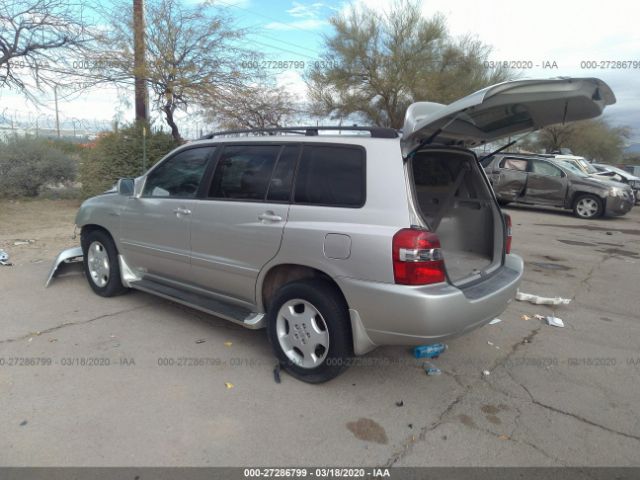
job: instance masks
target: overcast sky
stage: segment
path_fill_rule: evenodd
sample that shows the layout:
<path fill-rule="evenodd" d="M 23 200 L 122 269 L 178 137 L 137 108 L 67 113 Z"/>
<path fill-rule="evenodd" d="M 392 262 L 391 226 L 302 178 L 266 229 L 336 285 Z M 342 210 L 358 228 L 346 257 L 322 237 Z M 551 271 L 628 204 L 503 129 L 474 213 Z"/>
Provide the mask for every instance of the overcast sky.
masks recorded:
<path fill-rule="evenodd" d="M 640 141 L 640 70 L 592 69 L 581 68 L 582 61 L 640 61 L 640 4 L 631 1 L 613 0 L 606 2 L 587 0 L 576 2 L 561 2 L 557 0 L 537 0 L 533 2 L 458 0 L 447 0 L 447 2 L 423 2 L 423 14 L 427 17 L 439 12 L 445 16 L 451 33 L 455 35 L 473 34 L 494 48 L 490 60 L 533 62 L 534 68 L 521 71 L 525 78 L 545 78 L 557 76 L 595 76 L 609 83 L 617 97 L 617 104 L 607 109 L 605 115 L 611 123 L 634 127 L 634 141 Z M 300 1 L 216 0 L 214 4 L 227 9 L 236 19 L 238 25 L 250 30 L 248 45 L 262 52 L 267 59 L 313 61 L 322 53 L 322 34 L 331 34 L 331 29 L 327 21 L 330 16 L 346 9 L 347 3 L 338 1 Z M 63 119 L 98 123 L 111 121 L 119 109 L 124 120 L 132 120 L 133 112 L 124 102 L 120 102 L 114 89 L 102 88 L 59 102 Z M 15 93 L 0 89 L 0 113 L 6 109 L 14 116 L 40 117 L 43 122 L 53 113 L 53 97 L 51 93 L 41 95 L 46 106 L 39 111 Z M 302 70 L 274 71 L 279 82 L 303 96 L 306 92 L 301 79 Z M 388 8 L 390 2 L 381 0 L 360 0 L 356 2 L 381 10 Z M 555 63 L 558 68 L 542 68 Z"/>

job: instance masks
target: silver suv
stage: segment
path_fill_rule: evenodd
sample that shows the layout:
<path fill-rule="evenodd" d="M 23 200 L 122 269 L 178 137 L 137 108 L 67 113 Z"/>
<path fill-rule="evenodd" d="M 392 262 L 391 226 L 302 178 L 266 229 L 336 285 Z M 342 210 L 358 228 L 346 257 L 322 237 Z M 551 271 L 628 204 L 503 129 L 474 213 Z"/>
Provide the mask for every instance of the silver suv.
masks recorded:
<path fill-rule="evenodd" d="M 594 117 L 615 100 L 609 86 L 596 79 L 518 80 L 490 87 L 447 106 L 422 102 L 408 108 L 402 137 L 395 130 L 382 128 L 327 129 L 306 127 L 262 131 L 215 134 L 175 149 L 140 178 L 119 180 L 116 190 L 84 201 L 77 216 L 88 284 L 99 296 L 114 296 L 132 288 L 170 299 L 253 329 L 266 327 L 275 355 L 291 375 L 308 382 L 323 382 L 336 376 L 348 365 L 351 355 L 361 355 L 381 345 L 424 345 L 471 331 L 499 315 L 513 298 L 523 273 L 523 260 L 512 253 L 510 217 L 503 215 L 472 147 L 553 123 Z M 61 253 L 60 260 L 79 252 Z"/>

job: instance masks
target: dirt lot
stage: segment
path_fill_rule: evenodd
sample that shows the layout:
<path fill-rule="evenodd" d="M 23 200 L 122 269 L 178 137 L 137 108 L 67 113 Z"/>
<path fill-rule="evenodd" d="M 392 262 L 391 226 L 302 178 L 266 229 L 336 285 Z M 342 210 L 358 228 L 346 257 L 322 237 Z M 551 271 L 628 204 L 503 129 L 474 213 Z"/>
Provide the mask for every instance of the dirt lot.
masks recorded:
<path fill-rule="evenodd" d="M 80 204 L 78 200 L 15 200 L 11 201 L 0 201 L 0 247 L 12 256 L 12 262 L 19 266 L 28 263 L 49 263 L 61 249 L 78 244 L 72 239 L 75 215 Z"/>
<path fill-rule="evenodd" d="M 638 314 L 640 274 L 640 207 L 623 218 L 583 222 L 566 213 L 524 208 L 507 208 L 514 221 L 514 250 L 525 258 L 527 268 L 521 291 L 573 299 L 569 305 L 554 308 L 513 301 L 499 322 L 449 342 L 449 350 L 434 362 L 444 374 L 428 378 L 406 348 L 381 348 L 363 357 L 361 362 L 330 383 L 315 386 L 303 384 L 283 374 L 281 384 L 273 382 L 274 361 L 264 332 L 247 330 L 139 292 L 108 300 L 93 295 L 78 271 L 73 269 L 46 290 L 43 285 L 51 260 L 59 249 L 70 245 L 76 204 L 52 202 L 0 203 L 0 247 L 11 253 L 14 267 L 0 267 L 0 405 L 0 465 L 130 466 L 159 465 L 365 465 L 370 466 L 475 465 L 639 465 L 640 431 L 640 321 Z M 565 321 L 566 328 L 555 328 L 529 316 L 554 313 Z M 14 246 L 16 240 L 35 240 L 30 244 Z"/>

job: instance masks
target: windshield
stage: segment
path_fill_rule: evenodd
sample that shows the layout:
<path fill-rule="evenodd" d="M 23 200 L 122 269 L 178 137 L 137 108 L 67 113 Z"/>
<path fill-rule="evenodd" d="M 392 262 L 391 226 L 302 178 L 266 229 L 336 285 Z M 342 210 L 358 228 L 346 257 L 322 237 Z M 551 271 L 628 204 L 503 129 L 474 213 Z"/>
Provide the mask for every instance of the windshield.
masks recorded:
<path fill-rule="evenodd" d="M 587 177 L 588 175 L 587 174 L 572 163 L 567 161 L 559 160 L 555 160 L 558 165 L 574 174 L 583 177 Z"/>
<path fill-rule="evenodd" d="M 577 162 L 584 168 L 586 172 L 590 174 L 594 173 L 598 173 L 598 170 L 590 164 L 590 163 L 583 159 L 578 159 Z"/>
<path fill-rule="evenodd" d="M 604 168 L 618 174 L 624 178 L 627 178 L 634 180 L 638 179 L 636 178 L 629 178 L 633 176 L 628 172 L 624 170 L 614 166 L 608 165 L 607 164 Z"/>

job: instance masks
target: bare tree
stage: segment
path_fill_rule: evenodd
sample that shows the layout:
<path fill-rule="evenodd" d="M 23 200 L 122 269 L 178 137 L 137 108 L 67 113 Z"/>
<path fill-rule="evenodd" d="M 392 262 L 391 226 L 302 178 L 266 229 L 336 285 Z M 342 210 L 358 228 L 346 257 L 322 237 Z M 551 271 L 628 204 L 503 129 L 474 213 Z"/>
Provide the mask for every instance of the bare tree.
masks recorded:
<path fill-rule="evenodd" d="M 612 127 L 604 119 L 592 119 L 573 123 L 566 125 L 557 125 L 544 128 L 539 131 L 537 137 L 537 146 L 548 152 L 558 151 L 562 148 L 569 148 L 574 154 L 609 163 L 615 163 L 622 159 L 626 141 L 630 138 L 630 129 L 626 127 Z"/>
<path fill-rule="evenodd" d="M 284 88 L 265 84 L 243 88 L 236 91 L 232 94 L 223 98 L 218 98 L 204 104 L 207 119 L 218 124 L 224 129 L 260 129 L 285 126 L 292 123 L 303 112 L 297 97 L 289 92 Z"/>
<path fill-rule="evenodd" d="M 537 138 L 537 142 L 540 147 L 541 148 L 548 152 L 558 151 L 563 147 L 567 147 L 566 142 L 572 136 L 575 126 L 574 122 L 569 124 L 554 125 L 541 129 L 538 133 Z"/>
<path fill-rule="evenodd" d="M 146 63 L 143 72 L 138 72 L 145 78 L 152 93 L 151 102 L 162 113 L 175 141 L 183 140 L 174 115 L 178 109 L 188 111 L 189 107 L 197 105 L 204 99 L 224 98 L 245 87 L 251 78 L 248 70 L 240 68 L 242 59 L 253 59 L 254 54 L 239 47 L 237 42 L 245 36 L 244 30 L 235 28 L 231 18 L 207 4 L 188 6 L 177 0 L 149 0 L 146 5 L 145 20 Z M 110 28 L 99 40 L 104 49 L 99 53 L 97 62 L 102 65 L 104 78 L 114 81 L 134 77 L 134 54 L 132 5 L 128 2 L 118 4 L 109 12 Z"/>
<path fill-rule="evenodd" d="M 82 53 L 84 46 L 92 39 L 83 19 L 84 3 L 80 1 L 54 0 L 3 0 L 0 4 L 0 87 L 16 88 L 33 98 L 29 91 L 33 88 L 40 89 L 42 85 L 56 82 L 60 72 L 64 70 L 61 61 L 65 55 Z"/>
<path fill-rule="evenodd" d="M 451 38 L 443 18 L 437 15 L 428 19 L 422 16 L 419 2 L 411 0 L 398 0 L 391 6 L 389 14 L 382 14 L 366 7 L 354 7 L 345 15 L 338 15 L 330 19 L 335 33 L 324 38 L 326 55 L 307 72 L 306 80 L 316 113 L 341 117 L 356 114 L 377 125 L 401 128 L 406 108 L 414 101 L 432 101 L 446 103 L 486 86 L 512 77 L 506 70 L 488 68 L 485 62 L 492 48 L 472 37 Z"/>

